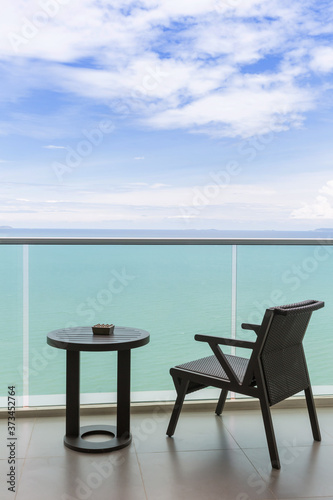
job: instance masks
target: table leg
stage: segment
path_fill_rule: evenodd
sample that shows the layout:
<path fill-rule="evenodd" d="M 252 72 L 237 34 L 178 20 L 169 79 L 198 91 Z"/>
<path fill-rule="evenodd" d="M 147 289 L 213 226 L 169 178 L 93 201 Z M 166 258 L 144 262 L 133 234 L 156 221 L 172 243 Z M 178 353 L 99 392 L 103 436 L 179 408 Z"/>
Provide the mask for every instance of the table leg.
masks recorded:
<path fill-rule="evenodd" d="M 130 350 L 122 350 L 118 352 L 117 386 L 117 438 L 130 439 L 130 381 L 131 359 L 131 355 Z"/>
<path fill-rule="evenodd" d="M 78 436 L 80 431 L 79 421 L 80 415 L 80 352 L 67 350 L 66 371 L 66 436 Z"/>
<path fill-rule="evenodd" d="M 80 351 L 67 351 L 66 414 L 66 434 L 64 438 L 65 446 L 73 450 L 84 452 L 107 452 L 121 449 L 130 444 L 132 438 L 130 432 L 130 350 L 118 351 L 117 396 L 117 426 L 112 425 L 95 425 L 85 426 L 80 428 L 79 424 L 80 410 Z M 87 441 L 84 437 L 96 434 L 107 434 L 111 439 L 100 442 L 95 442 Z"/>

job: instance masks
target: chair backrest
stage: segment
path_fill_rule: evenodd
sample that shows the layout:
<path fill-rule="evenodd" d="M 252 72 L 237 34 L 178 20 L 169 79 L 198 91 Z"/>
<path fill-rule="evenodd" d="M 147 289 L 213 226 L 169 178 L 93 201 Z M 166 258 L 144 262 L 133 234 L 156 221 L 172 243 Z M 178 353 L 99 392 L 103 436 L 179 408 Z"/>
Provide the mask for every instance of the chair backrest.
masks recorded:
<path fill-rule="evenodd" d="M 268 394 L 269 404 L 273 405 L 305 389 L 309 386 L 309 380 L 302 342 L 304 336 L 313 311 L 318 309 L 324 306 L 324 302 L 312 300 L 308 300 L 303 302 L 267 309 L 264 318 L 259 335 L 263 335 L 260 357 Z"/>

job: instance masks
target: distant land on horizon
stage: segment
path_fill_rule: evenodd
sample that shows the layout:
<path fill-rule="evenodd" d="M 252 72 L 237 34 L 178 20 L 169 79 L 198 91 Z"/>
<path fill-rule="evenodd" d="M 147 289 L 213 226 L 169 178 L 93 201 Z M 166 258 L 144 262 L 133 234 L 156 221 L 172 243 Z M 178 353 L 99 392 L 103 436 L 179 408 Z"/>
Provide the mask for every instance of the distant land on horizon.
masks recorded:
<path fill-rule="evenodd" d="M 10 226 L 0 226 L 0 237 L 63 237 L 67 238 L 74 237 L 122 237 L 181 238 L 216 238 L 309 238 L 333 238 L 333 228 L 318 228 L 311 230 L 243 230 L 197 229 L 98 229 L 88 228 L 84 229 L 52 228 L 14 228 Z"/>

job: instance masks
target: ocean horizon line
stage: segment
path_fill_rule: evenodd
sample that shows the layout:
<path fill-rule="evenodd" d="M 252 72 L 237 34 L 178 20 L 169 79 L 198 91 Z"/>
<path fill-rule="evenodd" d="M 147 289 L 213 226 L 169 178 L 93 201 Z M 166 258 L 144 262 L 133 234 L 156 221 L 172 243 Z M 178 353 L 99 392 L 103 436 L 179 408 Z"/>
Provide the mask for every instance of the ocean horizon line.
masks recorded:
<path fill-rule="evenodd" d="M 91 228 L 16 228 L 9 226 L 0 226 L 0 238 L 13 237 L 107 237 L 167 237 L 180 238 L 184 237 L 203 238 L 210 238 L 214 237 L 221 238 L 312 238 L 333 238 L 333 228 L 318 228 L 310 230 L 292 230 L 270 229 L 250 229 L 246 230 L 242 229 L 146 229 L 129 229 Z"/>

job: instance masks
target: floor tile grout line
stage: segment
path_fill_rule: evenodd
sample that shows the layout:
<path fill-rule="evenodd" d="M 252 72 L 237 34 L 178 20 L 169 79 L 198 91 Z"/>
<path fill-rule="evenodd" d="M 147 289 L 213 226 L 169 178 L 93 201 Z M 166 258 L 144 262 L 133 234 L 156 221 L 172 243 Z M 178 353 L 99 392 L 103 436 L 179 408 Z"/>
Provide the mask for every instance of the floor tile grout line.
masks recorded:
<path fill-rule="evenodd" d="M 223 422 L 223 425 L 232 438 L 235 442 L 239 448 L 239 450 L 241 450 L 243 454 L 248 461 L 256 472 L 262 479 L 265 483 L 264 479 L 253 463 L 245 452 L 243 447 L 241 446 L 240 445 L 237 440 L 232 433 L 228 428 L 228 426 Z M 273 492 L 269 487 L 267 484 L 267 489 L 273 497 L 276 500 L 277 498 Z M 223 415 L 219 416 L 222 420 L 223 421 Z"/>
<path fill-rule="evenodd" d="M 229 429 L 227 424 L 223 421 L 223 415 L 220 415 L 219 418 L 221 418 L 223 426 L 229 434 L 235 443 L 237 444 L 238 448 L 242 450 L 243 451 L 242 447 L 240 445 L 237 440 Z"/>
<path fill-rule="evenodd" d="M 266 449 L 266 447 L 257 447 L 259 448 L 251 447 L 246 448 L 248 447 L 241 446 L 228 428 L 226 424 L 226 428 L 233 438 L 249 462 L 261 479 L 265 482 L 267 489 L 273 497 L 274 499 L 278 500 L 278 498 L 266 482 L 264 477 L 263 476 L 249 457 L 246 453 L 245 450 L 249 449 Z"/>
<path fill-rule="evenodd" d="M 268 491 L 269 491 L 275 500 L 279 499 L 278 498 L 274 493 L 272 489 L 270 488 L 269 483 L 266 482 L 265 479 L 261 473 L 257 468 L 250 458 L 248 457 L 243 448 L 241 448 L 242 451 L 258 475 L 264 482 Z M 269 462 L 269 468 L 271 465 L 270 460 Z M 250 449 L 254 449 L 252 448 L 247 448 Z"/>
<path fill-rule="evenodd" d="M 23 474 L 23 470 L 25 465 L 26 460 L 26 456 L 25 458 L 24 456 L 23 461 L 20 473 L 18 479 L 16 487 L 15 498 L 14 496 L 15 500 L 16 500 L 20 484 L 21 478 Z"/>
<path fill-rule="evenodd" d="M 133 443 L 136 458 L 140 473 L 140 475 L 142 483 L 145 496 L 146 500 L 148 500 L 148 497 L 144 480 L 143 473 L 141 466 L 141 465 L 136 448 L 135 443 Z"/>
<path fill-rule="evenodd" d="M 15 498 L 14 500 L 16 500 L 18 493 L 19 488 L 25 465 L 27 458 L 27 456 L 30 445 L 32 438 L 33 433 L 36 423 L 37 418 L 35 417 L 33 420 L 33 425 L 30 433 L 30 437 L 27 445 L 25 455 L 24 453 L 23 461 L 20 474 L 19 475 L 17 485 L 16 487 Z"/>

